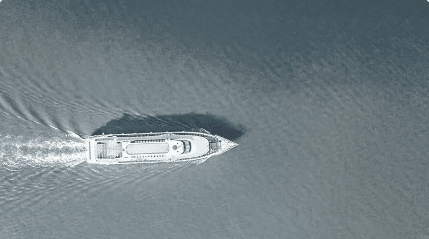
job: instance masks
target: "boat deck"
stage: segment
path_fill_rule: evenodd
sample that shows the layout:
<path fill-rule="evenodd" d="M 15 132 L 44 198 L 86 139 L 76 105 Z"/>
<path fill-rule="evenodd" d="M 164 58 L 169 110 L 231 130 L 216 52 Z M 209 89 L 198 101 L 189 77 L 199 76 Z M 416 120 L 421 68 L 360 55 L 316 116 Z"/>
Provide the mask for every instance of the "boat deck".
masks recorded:
<path fill-rule="evenodd" d="M 237 144 L 219 136 L 204 133 L 188 132 L 166 132 L 164 133 L 132 134 L 108 135 L 93 136 L 88 138 L 89 160 L 87 161 L 91 163 L 112 164 L 119 163 L 146 162 L 175 161 L 205 159 L 223 153 L 236 146 Z"/>

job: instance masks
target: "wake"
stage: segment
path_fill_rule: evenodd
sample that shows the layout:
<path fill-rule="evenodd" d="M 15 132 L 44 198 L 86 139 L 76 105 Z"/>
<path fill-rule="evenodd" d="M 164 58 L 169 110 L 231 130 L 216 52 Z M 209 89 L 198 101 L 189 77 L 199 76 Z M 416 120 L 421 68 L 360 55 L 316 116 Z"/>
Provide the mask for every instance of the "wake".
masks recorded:
<path fill-rule="evenodd" d="M 22 136 L 0 135 L 0 165 L 9 168 L 15 168 L 25 166 L 74 166 L 85 161 L 87 151 L 83 139 L 71 132 L 68 134 L 56 137 L 38 136 L 26 137 Z"/>

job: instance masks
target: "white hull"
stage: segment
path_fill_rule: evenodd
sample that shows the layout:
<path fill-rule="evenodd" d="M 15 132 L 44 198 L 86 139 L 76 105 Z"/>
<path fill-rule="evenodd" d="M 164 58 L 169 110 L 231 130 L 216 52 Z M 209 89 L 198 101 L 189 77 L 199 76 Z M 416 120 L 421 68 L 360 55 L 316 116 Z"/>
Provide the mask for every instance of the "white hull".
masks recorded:
<path fill-rule="evenodd" d="M 221 154 L 237 146 L 238 144 L 216 135 L 210 135 L 207 131 L 201 132 L 183 132 L 142 133 L 126 134 L 116 134 L 89 136 L 86 140 L 86 144 L 88 148 L 88 163 L 105 164 L 142 163 L 171 162 L 197 160 L 205 160 L 213 156 Z"/>

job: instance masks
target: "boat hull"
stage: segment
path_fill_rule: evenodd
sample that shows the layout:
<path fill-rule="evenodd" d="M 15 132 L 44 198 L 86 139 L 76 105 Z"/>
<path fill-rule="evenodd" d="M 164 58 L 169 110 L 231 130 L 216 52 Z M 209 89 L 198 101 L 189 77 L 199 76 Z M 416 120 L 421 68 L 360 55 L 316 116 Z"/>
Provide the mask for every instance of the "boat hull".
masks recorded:
<path fill-rule="evenodd" d="M 206 131 L 202 132 L 183 132 L 142 133 L 128 134 L 114 134 L 90 136 L 86 138 L 86 143 L 88 150 L 88 163 L 105 164 L 149 163 L 205 160 L 213 156 L 221 154 L 237 146 L 238 144 L 216 135 L 212 135 Z"/>

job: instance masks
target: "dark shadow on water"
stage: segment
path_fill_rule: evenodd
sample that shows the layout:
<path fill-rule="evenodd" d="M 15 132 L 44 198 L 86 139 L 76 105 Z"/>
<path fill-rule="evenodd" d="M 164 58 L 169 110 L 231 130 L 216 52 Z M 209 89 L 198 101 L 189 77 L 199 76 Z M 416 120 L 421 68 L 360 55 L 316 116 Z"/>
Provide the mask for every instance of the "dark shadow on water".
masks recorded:
<path fill-rule="evenodd" d="M 235 140 L 245 134 L 245 130 L 244 126 L 235 126 L 224 118 L 223 118 L 209 114 L 200 114 L 192 113 L 177 115 L 159 115 L 155 116 L 149 115 L 132 115 L 125 112 L 121 118 L 112 120 L 92 133 L 92 135 L 110 134 L 131 133 L 167 132 L 182 131 L 197 131 L 202 128 L 210 132 L 211 134 L 218 135 L 230 140 Z"/>

